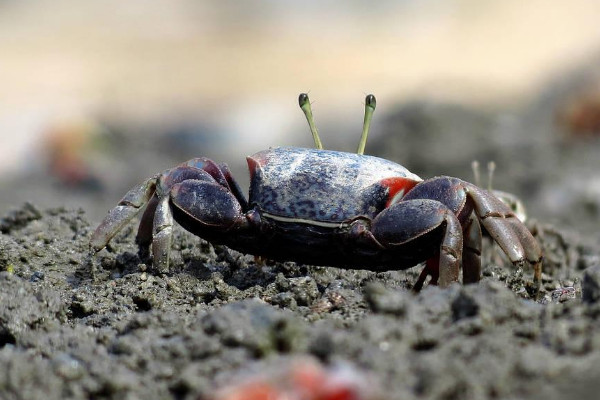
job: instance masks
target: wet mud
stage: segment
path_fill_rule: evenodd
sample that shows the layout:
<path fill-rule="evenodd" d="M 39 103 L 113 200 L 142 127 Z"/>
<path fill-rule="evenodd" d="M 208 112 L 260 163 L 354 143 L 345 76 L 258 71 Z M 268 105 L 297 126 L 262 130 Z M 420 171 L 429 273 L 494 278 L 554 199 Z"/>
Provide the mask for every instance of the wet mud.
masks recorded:
<path fill-rule="evenodd" d="M 409 290 L 422 268 L 380 273 L 282 263 L 257 263 L 253 257 L 207 243 L 177 227 L 173 244 L 173 273 L 160 276 L 139 259 L 134 241 L 136 227 L 133 223 L 114 238 L 107 249 L 90 258 L 88 240 L 94 225 L 82 210 L 44 209 L 25 203 L 2 217 L 0 224 L 0 395 L 4 399 L 208 399 L 243 376 L 265 373 L 306 357 L 321 366 L 347 365 L 359 380 L 369 381 L 366 398 L 391 399 L 524 399 L 593 398 L 600 374 L 600 251 L 577 236 L 533 221 L 529 224 L 544 249 L 546 260 L 542 290 L 538 298 L 527 288 L 533 272 L 511 266 L 493 244 L 485 243 L 483 282 L 469 286 L 455 285 L 445 290 L 429 286 L 416 295 Z"/>

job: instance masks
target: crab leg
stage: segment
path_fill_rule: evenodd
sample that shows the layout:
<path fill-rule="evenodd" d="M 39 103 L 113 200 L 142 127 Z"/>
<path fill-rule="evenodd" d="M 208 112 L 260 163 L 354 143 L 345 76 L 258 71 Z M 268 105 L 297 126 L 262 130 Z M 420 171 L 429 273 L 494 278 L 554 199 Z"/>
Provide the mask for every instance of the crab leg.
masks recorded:
<path fill-rule="evenodd" d="M 449 211 L 444 213 L 445 231 L 443 240 L 440 249 L 439 280 L 439 286 L 446 287 L 454 282 L 458 282 L 459 274 L 459 270 L 461 262 L 463 240 L 462 236 L 460 223 L 454 214 Z"/>
<path fill-rule="evenodd" d="M 463 230 L 463 284 L 475 283 L 479 281 L 481 277 L 481 240 L 482 236 L 481 229 L 477 216 L 471 215 L 466 226 Z M 439 254 L 427 260 L 426 266 L 421 273 L 413 287 L 413 291 L 419 292 L 422 288 L 428 275 L 431 276 L 430 284 L 437 285 L 439 277 Z"/>
<path fill-rule="evenodd" d="M 158 197 L 155 193 L 148 203 L 141 217 L 136 237 L 136 243 L 138 246 L 138 254 L 141 260 L 145 262 L 150 261 L 148 260 L 149 254 L 149 249 L 153 239 L 153 220 L 159 201 Z"/>
<path fill-rule="evenodd" d="M 474 204 L 474 209 L 481 222 L 493 239 L 497 242 L 514 265 L 522 265 L 527 261 L 533 266 L 534 272 L 534 283 L 538 286 L 541 282 L 541 270 L 542 252 L 537 242 L 526 227 L 517 217 L 514 212 L 498 199 L 486 191 L 471 184 L 465 183 L 466 189 Z"/>
<path fill-rule="evenodd" d="M 159 200 L 154 214 L 152 247 L 154 259 L 154 268 L 161 273 L 165 273 L 169 271 L 169 260 L 173 231 L 173 216 L 170 207 L 170 199 L 168 195 L 163 197 Z"/>
<path fill-rule="evenodd" d="M 481 261 L 482 239 L 482 231 L 478 220 L 475 215 L 471 214 L 470 218 L 466 223 L 463 233 L 463 283 L 465 284 L 478 282 L 481 277 Z"/>
<path fill-rule="evenodd" d="M 439 275 L 439 257 L 436 253 L 436 256 L 432 257 L 426 261 L 426 266 L 422 270 L 419 276 L 412 289 L 413 292 L 418 293 L 422 288 L 428 276 L 432 276 L 429 284 L 434 285 L 438 285 Z"/>
<path fill-rule="evenodd" d="M 439 249 L 439 286 L 446 287 L 458 280 L 463 248 L 462 228 L 458 219 L 451 210 L 438 201 L 426 199 L 415 199 L 394 204 L 380 213 L 373 221 L 372 232 L 376 240 L 385 247 L 391 250 L 396 249 L 400 250 L 414 247 L 418 248 L 423 245 L 417 242 L 430 233 L 435 235 L 441 229 L 443 230 L 442 239 Z"/>
<path fill-rule="evenodd" d="M 157 181 L 156 175 L 130 190 L 122 199 L 116 207 L 112 209 L 93 233 L 90 240 L 90 248 L 95 253 L 103 249 L 112 238 L 132 219 L 138 214 L 141 209 L 150 199 L 154 194 Z"/>

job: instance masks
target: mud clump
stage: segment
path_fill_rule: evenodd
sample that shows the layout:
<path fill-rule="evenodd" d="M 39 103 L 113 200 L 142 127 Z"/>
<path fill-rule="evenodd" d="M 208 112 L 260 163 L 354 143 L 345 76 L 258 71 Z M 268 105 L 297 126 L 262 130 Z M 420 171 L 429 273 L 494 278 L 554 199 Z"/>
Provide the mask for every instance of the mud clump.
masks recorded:
<path fill-rule="evenodd" d="M 582 286 L 582 298 L 584 302 L 589 303 L 596 303 L 600 301 L 600 265 L 595 265 L 588 268 L 584 271 Z"/>
<path fill-rule="evenodd" d="M 209 244 L 176 227 L 173 245 L 173 273 L 159 276 L 137 256 L 133 224 L 114 238 L 109 248 L 90 260 L 88 243 L 92 227 L 83 212 L 63 209 L 41 210 L 28 204 L 2 218 L 0 225 L 0 341 L 0 398 L 57 399 L 119 398 L 171 399 L 205 399 L 236 383 L 235 377 L 248 371 L 273 371 L 309 358 L 327 370 L 339 363 L 351 367 L 354 376 L 369 376 L 382 399 L 414 399 L 557 398 L 576 393 L 581 396 L 589 395 L 599 376 L 600 354 L 600 269 L 591 262 L 600 253 L 599 249 L 582 246 L 576 237 L 567 235 L 557 247 L 541 228 L 537 236 L 554 268 L 545 271 L 542 291 L 537 302 L 525 289 L 531 271 L 520 271 L 497 256 L 483 266 L 484 278 L 479 284 L 447 288 L 426 287 L 418 295 L 409 291 L 421 268 L 380 273 L 282 263 L 255 264 L 253 257 Z M 484 252 L 494 254 L 493 247 L 485 245 Z M 572 295 L 552 297 L 558 291 Z"/>

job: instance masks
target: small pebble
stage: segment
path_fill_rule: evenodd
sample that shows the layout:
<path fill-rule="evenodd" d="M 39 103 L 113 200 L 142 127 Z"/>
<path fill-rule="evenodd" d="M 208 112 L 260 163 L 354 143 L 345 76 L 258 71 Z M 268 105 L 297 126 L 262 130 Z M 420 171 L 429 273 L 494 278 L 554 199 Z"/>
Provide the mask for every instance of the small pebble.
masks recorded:
<path fill-rule="evenodd" d="M 45 274 L 42 272 L 40 271 L 36 271 L 31 275 L 30 280 L 30 282 L 37 282 L 45 279 Z"/>

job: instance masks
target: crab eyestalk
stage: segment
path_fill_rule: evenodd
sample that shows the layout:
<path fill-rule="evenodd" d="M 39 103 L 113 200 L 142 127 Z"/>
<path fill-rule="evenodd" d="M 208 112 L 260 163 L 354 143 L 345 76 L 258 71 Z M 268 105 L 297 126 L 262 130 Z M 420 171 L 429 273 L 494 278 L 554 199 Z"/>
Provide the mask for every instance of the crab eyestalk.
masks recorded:
<path fill-rule="evenodd" d="M 494 161 L 491 161 L 487 163 L 488 181 L 487 190 L 491 192 L 493 191 L 493 186 L 492 184 L 494 172 L 495 174 L 496 165 Z M 480 177 L 480 172 L 479 170 L 480 166 L 478 161 L 474 160 L 471 164 L 472 169 L 474 177 L 474 182 L 476 186 L 482 187 Z"/>
<path fill-rule="evenodd" d="M 477 186 L 481 187 L 480 172 L 479 167 L 479 163 L 477 160 L 473 160 L 471 164 L 472 171 L 473 173 L 474 179 L 473 183 Z"/>
<path fill-rule="evenodd" d="M 304 113 L 308 122 L 313 138 L 315 145 L 316 149 L 324 149 L 318 133 L 317 129 L 315 125 L 311 107 L 308 95 L 305 93 L 301 93 L 299 96 L 299 103 L 300 107 Z"/>
<path fill-rule="evenodd" d="M 364 150 L 366 145 L 366 142 L 370 125 L 374 111 L 376 107 L 376 99 L 374 95 L 370 94 L 365 97 L 365 114 L 364 118 L 363 129 L 361 137 L 357 151 L 357 153 L 361 155 L 364 154 Z"/>
<path fill-rule="evenodd" d="M 487 166 L 488 168 L 488 191 L 490 191 L 491 192 L 493 187 L 492 183 L 493 177 L 496 167 L 496 165 L 494 161 L 490 161 Z"/>

